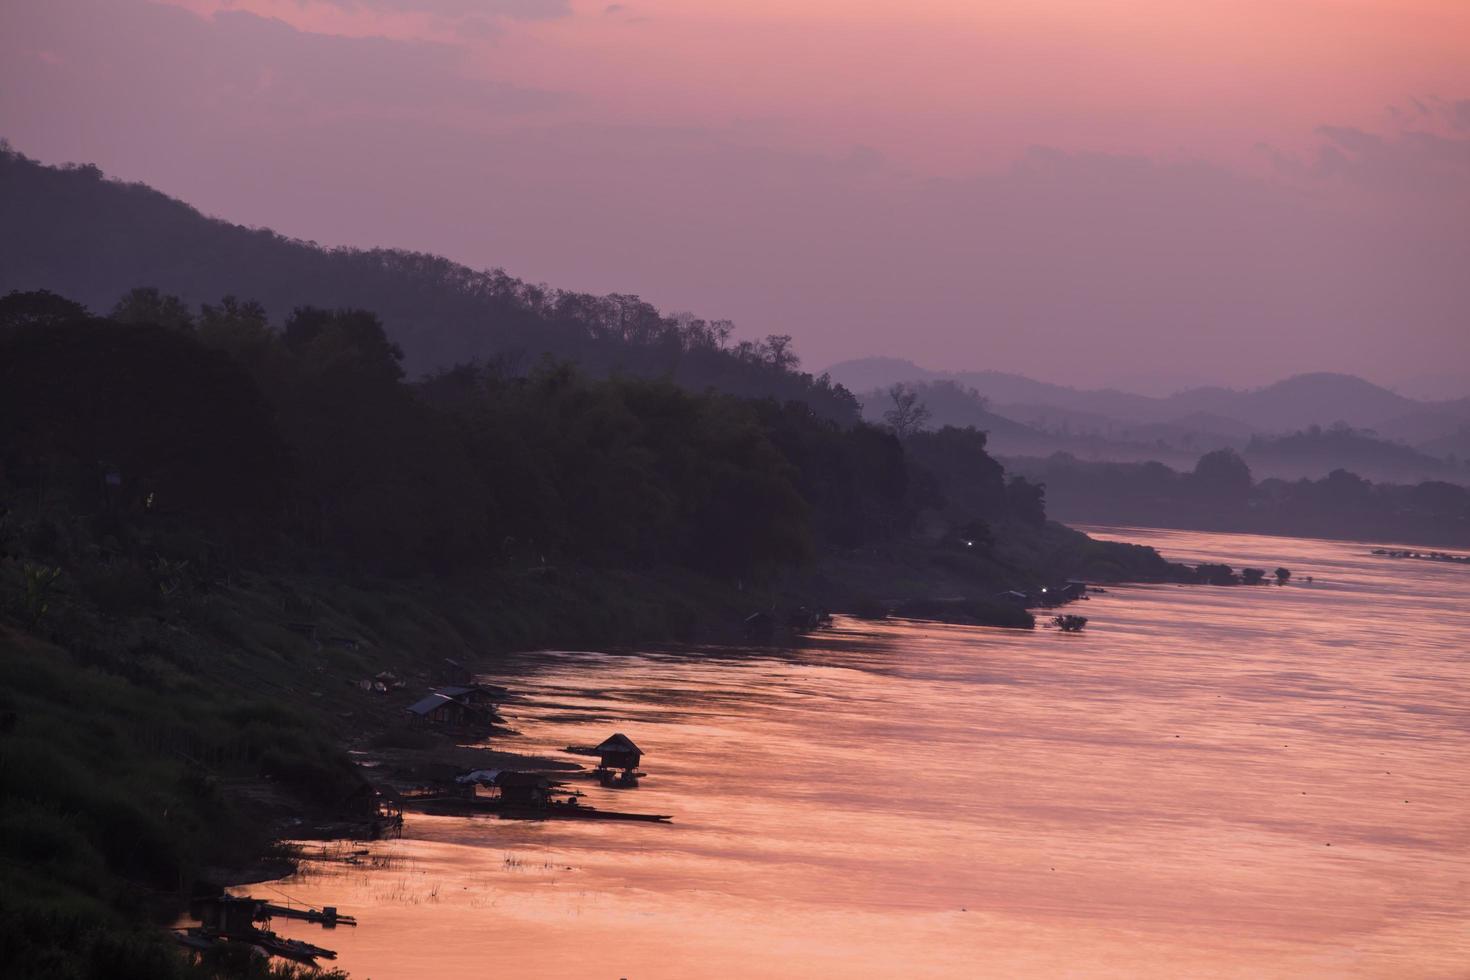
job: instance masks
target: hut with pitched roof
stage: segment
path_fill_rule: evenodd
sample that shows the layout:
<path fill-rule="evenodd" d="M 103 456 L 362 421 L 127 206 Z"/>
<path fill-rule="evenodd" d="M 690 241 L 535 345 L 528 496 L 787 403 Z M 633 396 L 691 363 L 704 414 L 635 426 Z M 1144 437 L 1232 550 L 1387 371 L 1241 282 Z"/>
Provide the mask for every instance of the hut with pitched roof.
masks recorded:
<path fill-rule="evenodd" d="M 621 769 L 625 771 L 631 771 L 637 768 L 641 759 L 642 750 L 623 733 L 615 733 L 594 748 L 600 759 L 598 768 L 603 770 L 612 769 Z"/>

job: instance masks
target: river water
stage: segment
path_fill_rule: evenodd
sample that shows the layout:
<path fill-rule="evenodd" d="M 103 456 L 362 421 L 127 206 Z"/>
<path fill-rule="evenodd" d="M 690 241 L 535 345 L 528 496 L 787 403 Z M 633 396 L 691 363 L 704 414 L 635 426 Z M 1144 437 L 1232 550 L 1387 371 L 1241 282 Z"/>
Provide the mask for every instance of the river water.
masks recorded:
<path fill-rule="evenodd" d="M 506 750 L 541 754 L 622 731 L 644 748 L 647 779 L 633 791 L 576 783 L 598 807 L 675 814 L 671 825 L 409 816 L 403 839 L 373 845 L 361 864 L 311 863 L 298 876 L 245 891 L 355 912 L 362 925 L 325 934 L 312 925 L 276 922 L 277 931 L 334 947 L 353 978 L 1038 977 L 1470 977 L 1470 567 L 1372 557 L 1366 544 L 1138 529 L 1089 529 L 1101 536 L 1156 545 L 1169 559 L 1292 568 L 1288 587 L 1119 586 L 1071 608 L 1090 618 L 1081 635 L 844 620 L 800 650 L 522 654 L 489 677 L 524 695 L 504 712 L 521 735 L 495 742 Z"/>

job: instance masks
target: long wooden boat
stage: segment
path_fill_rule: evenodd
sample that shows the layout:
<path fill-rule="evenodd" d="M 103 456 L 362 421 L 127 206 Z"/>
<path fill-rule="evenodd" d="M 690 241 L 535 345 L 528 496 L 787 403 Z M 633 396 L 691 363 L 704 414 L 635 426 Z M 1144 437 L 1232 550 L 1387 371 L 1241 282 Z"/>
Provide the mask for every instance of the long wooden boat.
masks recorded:
<path fill-rule="evenodd" d="M 611 820 L 651 822 L 672 822 L 672 815 L 663 815 L 601 810 L 589 805 L 561 803 L 555 802 L 542 806 L 507 804 L 497 798 L 442 796 L 404 797 L 405 807 L 440 815 L 482 814 L 498 816 L 503 819 L 541 820 L 554 819 Z"/>
<path fill-rule="evenodd" d="M 179 944 L 195 951 L 204 951 L 224 943 L 254 947 L 267 954 L 289 959 L 314 966 L 316 959 L 336 959 L 336 951 L 298 940 L 282 938 L 270 931 L 260 930 L 249 935 L 232 935 L 228 937 L 196 926 L 174 933 Z"/>

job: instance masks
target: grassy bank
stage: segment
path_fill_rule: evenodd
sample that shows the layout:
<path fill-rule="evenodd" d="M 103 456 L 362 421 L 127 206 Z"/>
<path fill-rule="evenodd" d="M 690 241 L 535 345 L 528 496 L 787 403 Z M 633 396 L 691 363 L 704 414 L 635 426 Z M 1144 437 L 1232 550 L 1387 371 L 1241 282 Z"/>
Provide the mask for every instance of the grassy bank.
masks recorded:
<path fill-rule="evenodd" d="M 831 557 L 753 589 L 676 569 L 643 572 L 538 565 L 456 577 L 397 579 L 351 578 L 281 569 L 247 569 L 169 551 L 162 535 L 125 545 L 75 523 L 11 518 L 10 554 L 0 564 L 0 792 L 0 960 L 14 976 L 167 978 L 250 974 L 248 964 L 187 965 L 161 929 L 201 884 L 234 880 L 272 852 L 275 833 L 289 818 L 339 819 L 360 804 L 362 777 L 343 751 L 347 745 L 392 744 L 402 698 L 444 680 L 446 659 L 479 663 L 499 652 L 541 646 L 604 647 L 641 641 L 738 642 L 747 614 L 808 606 L 858 613 L 869 595 L 907 600 L 907 615 L 964 620 L 1028 627 L 1029 615 L 985 601 L 994 591 L 1089 573 L 1100 579 L 1164 576 L 1170 568 L 1151 551 L 1095 542 L 1059 526 L 1000 529 L 998 542 L 979 553 L 950 541 L 911 541 Z M 398 700 L 361 689 L 360 681 L 389 670 L 408 683 Z M 931 599 L 964 596 L 959 606 Z"/>
<path fill-rule="evenodd" d="M 328 819 L 352 814 L 362 779 L 343 749 L 397 725 L 396 712 L 357 681 L 391 669 L 417 691 L 441 679 L 445 661 L 536 645 L 592 645 L 689 636 L 714 588 L 684 580 L 677 589 L 657 577 L 545 569 L 456 581 L 344 582 L 307 576 L 242 572 L 165 595 L 146 565 L 71 557 L 51 565 L 11 558 L 0 563 L 7 621 L 0 625 L 0 868 L 0 972 L 13 976 L 157 978 L 251 974 L 245 963 L 188 967 L 161 930 L 198 886 L 231 880 L 272 852 L 274 833 L 286 817 Z M 38 601 L 35 582 L 40 568 L 61 570 Z"/>

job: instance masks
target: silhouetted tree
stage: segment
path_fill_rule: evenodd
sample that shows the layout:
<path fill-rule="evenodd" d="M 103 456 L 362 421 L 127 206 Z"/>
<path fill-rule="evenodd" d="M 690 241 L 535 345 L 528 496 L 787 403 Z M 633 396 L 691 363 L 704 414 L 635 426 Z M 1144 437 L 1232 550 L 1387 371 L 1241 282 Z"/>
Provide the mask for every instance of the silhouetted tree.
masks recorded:
<path fill-rule="evenodd" d="M 900 440 L 905 440 L 914 434 L 924 429 L 930 419 L 930 411 L 919 399 L 919 394 L 911 386 L 901 383 L 890 386 L 888 393 L 893 406 L 884 413 L 884 420 Z"/>
<path fill-rule="evenodd" d="M 83 305 L 43 289 L 32 291 L 13 291 L 0 298 L 0 329 L 40 324 L 59 324 L 86 318 L 89 314 Z"/>
<path fill-rule="evenodd" d="M 1045 502 L 1046 484 L 1033 483 L 1021 476 L 1014 476 L 1007 482 L 1006 489 L 1007 510 L 1016 519 L 1035 526 L 1041 526 L 1046 520 Z"/>
<path fill-rule="evenodd" d="M 181 330 L 191 330 L 194 325 L 194 317 L 188 306 L 176 296 L 162 294 L 156 287 L 140 287 L 131 290 L 120 299 L 114 307 L 110 318 L 116 322 L 128 324 L 149 324 Z"/>
<path fill-rule="evenodd" d="M 1206 453 L 1198 459 L 1192 475 L 1195 489 L 1202 497 L 1223 502 L 1243 502 L 1249 494 L 1253 482 L 1249 467 L 1241 456 L 1233 449 L 1225 448 Z"/>

